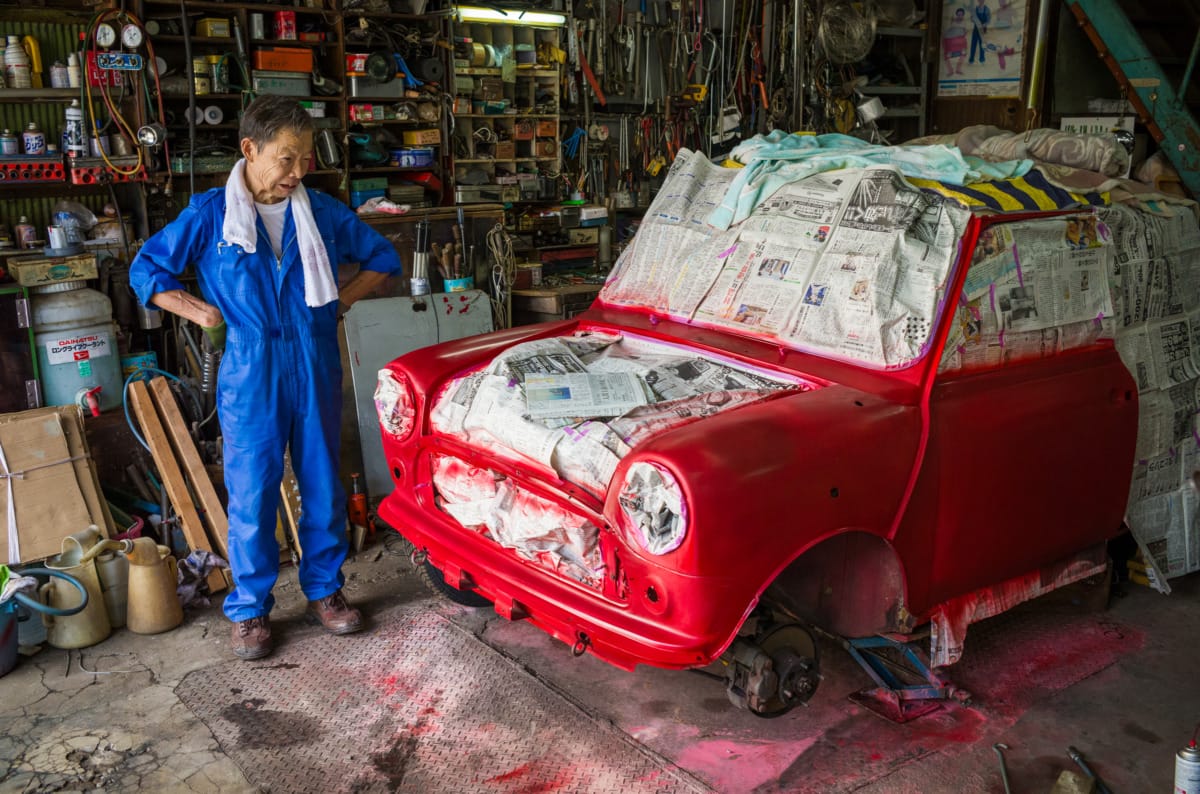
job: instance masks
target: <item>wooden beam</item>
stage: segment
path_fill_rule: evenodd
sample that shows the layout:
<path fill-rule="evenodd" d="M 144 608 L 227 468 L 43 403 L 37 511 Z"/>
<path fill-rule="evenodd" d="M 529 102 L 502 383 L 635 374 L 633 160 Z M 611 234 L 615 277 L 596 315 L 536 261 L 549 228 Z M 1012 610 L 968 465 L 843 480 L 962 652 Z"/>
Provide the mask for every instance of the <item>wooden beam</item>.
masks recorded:
<path fill-rule="evenodd" d="M 285 518 L 284 524 L 291 537 L 298 558 L 302 558 L 303 552 L 298 532 L 298 524 L 300 517 L 301 507 L 298 484 L 291 464 L 290 451 L 285 456 L 283 477 L 280 486 L 281 503 Z"/>
<path fill-rule="evenodd" d="M 170 442 L 156 412 L 146 384 L 140 380 L 134 380 L 129 384 L 128 396 L 169 498 L 179 516 L 184 537 L 191 548 L 213 551 L 187 488 L 186 482 L 173 453 Z M 228 569 L 213 569 L 206 580 L 211 593 L 218 593 L 231 586 Z"/>
<path fill-rule="evenodd" d="M 173 447 L 177 460 L 182 464 L 185 477 L 204 512 L 202 517 L 206 520 L 210 540 L 219 553 L 228 561 L 228 522 L 226 514 L 180 411 L 166 378 L 156 377 L 151 380 L 149 390 Z"/>

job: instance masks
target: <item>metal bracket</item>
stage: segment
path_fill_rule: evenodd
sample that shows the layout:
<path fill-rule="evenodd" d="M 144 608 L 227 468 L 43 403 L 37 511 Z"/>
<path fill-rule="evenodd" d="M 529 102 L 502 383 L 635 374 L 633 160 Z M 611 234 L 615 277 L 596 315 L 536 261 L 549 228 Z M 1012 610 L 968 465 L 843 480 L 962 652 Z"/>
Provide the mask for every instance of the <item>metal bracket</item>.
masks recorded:
<path fill-rule="evenodd" d="M 35 379 L 25 381 L 27 405 L 29 409 L 37 408 L 42 406 L 42 398 L 40 385 L 39 381 Z"/>
<path fill-rule="evenodd" d="M 15 304 L 17 323 L 17 328 L 26 329 L 32 326 L 30 299 L 23 297 L 16 299 Z"/>
<path fill-rule="evenodd" d="M 952 698 L 963 703 L 971 696 L 964 690 L 960 690 L 928 666 L 911 644 L 887 637 L 878 637 L 843 639 L 841 643 L 851 656 L 870 676 L 877 686 L 850 695 L 851 700 L 894 722 L 904 723 L 941 708 L 941 702 Z M 904 673 L 916 682 L 903 680 L 897 672 Z M 888 658 L 888 654 L 899 659 Z"/>

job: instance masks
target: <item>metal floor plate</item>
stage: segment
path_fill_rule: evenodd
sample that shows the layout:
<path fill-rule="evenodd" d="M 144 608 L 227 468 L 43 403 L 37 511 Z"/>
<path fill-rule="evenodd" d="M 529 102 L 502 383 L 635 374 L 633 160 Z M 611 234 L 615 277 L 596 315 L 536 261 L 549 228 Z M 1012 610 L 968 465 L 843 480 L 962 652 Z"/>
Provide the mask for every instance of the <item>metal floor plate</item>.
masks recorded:
<path fill-rule="evenodd" d="M 418 606 L 380 614 L 369 633 L 340 637 L 314 632 L 285 641 L 272 656 L 259 662 L 232 661 L 187 675 L 176 690 L 180 698 L 212 731 L 223 750 L 238 764 L 250 782 L 269 792 L 657 792 L 693 792 L 707 789 L 605 722 L 597 721 L 500 654 L 440 616 Z"/>

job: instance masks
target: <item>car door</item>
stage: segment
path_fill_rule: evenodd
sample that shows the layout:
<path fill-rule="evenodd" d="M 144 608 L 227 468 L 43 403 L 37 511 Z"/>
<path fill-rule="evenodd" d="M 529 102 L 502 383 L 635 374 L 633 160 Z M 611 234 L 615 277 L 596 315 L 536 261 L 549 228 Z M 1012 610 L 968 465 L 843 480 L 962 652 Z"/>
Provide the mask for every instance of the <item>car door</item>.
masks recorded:
<path fill-rule="evenodd" d="M 1082 248 L 1070 236 L 1077 217 L 1058 215 L 990 225 L 981 232 L 949 329 L 946 356 L 930 390 L 927 452 L 912 501 L 922 525 L 915 529 L 914 516 L 905 521 L 924 541 L 916 545 L 908 538 L 909 554 L 924 552 L 913 583 L 932 603 L 1035 570 L 1118 533 L 1128 496 L 1137 430 L 1137 388 L 1110 341 L 1101 339 L 1099 316 L 1112 315 L 1110 297 L 1105 288 L 1111 252 L 1097 236 L 1091 248 Z"/>

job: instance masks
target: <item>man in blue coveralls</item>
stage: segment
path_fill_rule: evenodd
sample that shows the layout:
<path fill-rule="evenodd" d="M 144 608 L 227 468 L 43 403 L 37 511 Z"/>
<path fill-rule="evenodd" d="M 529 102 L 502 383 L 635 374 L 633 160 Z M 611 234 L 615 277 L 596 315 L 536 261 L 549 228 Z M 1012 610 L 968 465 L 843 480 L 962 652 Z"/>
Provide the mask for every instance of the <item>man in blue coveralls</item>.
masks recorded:
<path fill-rule="evenodd" d="M 298 579 L 309 602 L 308 615 L 337 635 L 361 630 L 363 616 L 343 598 L 341 567 L 347 553 L 345 497 L 338 471 L 341 411 L 341 367 L 336 323 L 344 310 L 401 268 L 394 247 L 340 202 L 317 192 L 308 193 L 301 183 L 313 152 L 313 119 L 293 98 L 263 95 L 246 108 L 238 131 L 243 158 L 233 169 L 226 186 L 196 195 L 178 218 L 146 242 L 131 267 L 131 282 L 143 305 L 165 309 L 200 325 L 215 345 L 225 350 L 219 373 L 217 404 L 225 451 L 225 479 L 229 497 L 229 555 L 235 586 L 224 602 L 224 612 L 233 623 L 232 651 L 242 659 L 259 659 L 272 651 L 270 620 L 279 556 L 275 527 L 285 448 L 290 445 L 303 508 L 298 531 L 303 552 Z M 177 278 L 189 264 L 195 269 L 202 298 L 185 290 Z M 336 267 L 341 262 L 359 263 L 359 273 L 338 291 Z"/>
<path fill-rule="evenodd" d="M 973 27 L 971 37 L 969 63 L 976 63 L 976 51 L 978 48 L 979 63 L 985 63 L 986 47 L 982 37 L 986 33 L 991 20 L 991 12 L 985 0 L 976 0 L 976 5 L 972 11 L 972 23 Z"/>

